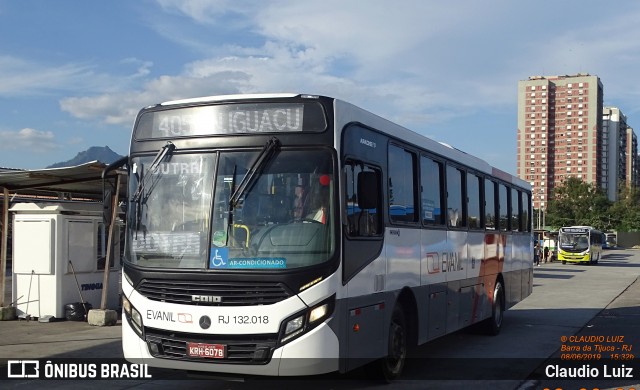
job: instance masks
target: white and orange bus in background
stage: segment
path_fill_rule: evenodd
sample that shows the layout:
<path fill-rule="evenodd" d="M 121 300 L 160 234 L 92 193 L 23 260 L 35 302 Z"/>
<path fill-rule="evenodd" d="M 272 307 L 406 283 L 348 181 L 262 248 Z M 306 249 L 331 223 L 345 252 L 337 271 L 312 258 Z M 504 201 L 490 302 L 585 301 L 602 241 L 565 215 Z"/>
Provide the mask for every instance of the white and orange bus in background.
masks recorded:
<path fill-rule="evenodd" d="M 420 135 L 344 101 L 322 96 L 291 94 L 218 96 L 168 102 L 141 109 L 134 124 L 129 157 L 129 188 L 123 276 L 123 348 L 126 359 L 166 368 L 244 375 L 304 375 L 348 371 L 367 363 L 388 380 L 400 376 L 409 348 L 477 323 L 492 335 L 502 328 L 504 311 L 532 293 L 533 238 L 530 184 L 495 168 L 480 159 Z"/>

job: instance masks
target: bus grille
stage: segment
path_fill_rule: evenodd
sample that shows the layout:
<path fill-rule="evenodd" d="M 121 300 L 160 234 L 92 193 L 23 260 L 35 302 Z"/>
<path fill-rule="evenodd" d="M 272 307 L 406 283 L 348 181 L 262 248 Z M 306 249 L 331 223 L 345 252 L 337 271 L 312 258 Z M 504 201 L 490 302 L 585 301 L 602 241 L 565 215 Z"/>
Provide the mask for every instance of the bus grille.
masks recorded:
<path fill-rule="evenodd" d="M 240 282 L 226 283 L 199 281 L 144 279 L 137 289 L 141 294 L 150 299 L 170 303 L 177 303 L 190 305 L 223 306 L 238 306 L 267 305 L 276 303 L 286 299 L 292 295 L 282 283 L 254 283 Z"/>
<path fill-rule="evenodd" d="M 196 334 L 167 331 L 151 328 L 145 328 L 145 336 L 150 352 L 154 357 L 161 358 L 213 363 L 256 364 L 267 364 L 270 359 L 277 343 L 277 334 L 237 335 L 216 335 Z M 187 346 L 188 342 L 214 344 L 222 344 L 226 346 L 226 357 L 218 359 L 191 357 L 187 355 Z"/>

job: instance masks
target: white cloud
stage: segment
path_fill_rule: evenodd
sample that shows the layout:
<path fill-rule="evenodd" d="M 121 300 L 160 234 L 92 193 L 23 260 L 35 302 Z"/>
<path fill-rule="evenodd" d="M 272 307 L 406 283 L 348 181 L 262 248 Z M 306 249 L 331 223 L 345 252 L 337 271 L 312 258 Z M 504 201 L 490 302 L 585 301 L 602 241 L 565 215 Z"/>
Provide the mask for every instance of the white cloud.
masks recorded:
<path fill-rule="evenodd" d="M 5 150 L 24 150 L 29 152 L 27 153 L 40 152 L 44 152 L 54 150 L 60 147 L 55 138 L 53 132 L 49 131 L 41 131 L 29 128 L 24 128 L 18 131 L 0 131 L 0 137 L 3 141 L 0 145 L 0 149 Z"/>
<path fill-rule="evenodd" d="M 15 96 L 38 95 L 49 92 L 53 90 L 69 89 L 70 85 L 76 86 L 77 84 L 72 81 L 79 76 L 86 73 L 88 69 L 87 66 L 79 64 L 66 64 L 58 66 L 48 67 L 19 58 L 8 56 L 0 56 L 0 94 L 7 96 Z"/>
<path fill-rule="evenodd" d="M 156 76 L 134 90 L 125 89 L 62 99 L 61 108 L 76 117 L 130 126 L 139 108 L 166 100 L 220 94 L 266 92 L 296 92 L 325 94 L 349 100 L 409 127 L 434 134 L 430 126 L 483 111 L 510 112 L 515 116 L 517 82 L 535 74 L 562 74 L 582 71 L 600 75 L 607 90 L 630 94 L 629 82 L 616 74 L 617 69 L 635 67 L 640 41 L 640 26 L 632 22 L 637 11 L 629 3 L 623 16 L 589 12 L 581 0 L 554 5 L 558 12 L 543 14 L 541 4 L 525 4 L 504 0 L 490 3 L 463 0 L 452 4 L 434 1 L 326 0 L 322 2 L 279 0 L 269 1 L 200 1 L 156 0 L 165 15 L 188 19 L 207 29 L 208 34 L 181 35 L 175 40 L 200 53 L 210 53 L 202 59 L 186 63 L 180 73 Z M 137 61 L 136 77 L 148 77 L 151 63 Z M 225 35 L 224 44 L 212 45 L 209 36 Z M 512 128 L 500 129 L 506 136 L 514 136 L 515 120 Z M 262 38 L 249 41 L 243 40 L 249 33 Z M 595 2 L 590 8 L 601 9 Z M 165 39 L 172 34 L 162 31 Z M 555 28 L 541 28 L 551 23 Z"/>
<path fill-rule="evenodd" d="M 132 57 L 122 59 L 121 63 L 126 65 L 131 64 L 136 66 L 136 71 L 131 75 L 127 77 L 133 79 L 142 77 L 150 75 L 151 67 L 153 66 L 153 62 L 149 61 L 145 61 Z"/>
<path fill-rule="evenodd" d="M 148 76 L 153 63 L 149 61 L 144 61 L 134 58 L 126 58 L 120 62 L 124 68 L 125 75 L 112 73 L 101 73 L 96 71 L 98 65 L 87 63 L 70 63 L 59 65 L 52 65 L 10 56 L 0 56 L 0 95 L 7 97 L 37 96 L 62 92 L 87 93 L 91 91 L 100 92 L 108 92 L 134 88 L 138 83 L 138 79 Z M 134 69 L 129 69 L 132 65 Z"/>
<path fill-rule="evenodd" d="M 178 0 L 155 0 L 166 12 L 176 12 L 190 18 L 199 23 L 208 24 L 216 22 L 219 17 L 231 11 L 239 12 L 243 9 L 249 8 L 254 9 L 256 3 L 249 1 L 242 2 L 242 4 L 232 0 L 192 0 L 187 2 Z"/>
<path fill-rule="evenodd" d="M 77 118 L 86 119 L 99 119 L 109 124 L 132 125 L 137 113 L 142 107 L 168 100 L 216 94 L 226 94 L 239 93 L 245 90 L 244 86 L 249 76 L 240 71 L 233 71 L 222 68 L 218 71 L 206 70 L 206 76 L 198 76 L 187 74 L 176 76 L 162 76 L 150 81 L 139 91 L 116 92 L 89 97 L 76 97 L 61 99 L 60 104 L 61 109 L 68 112 Z"/>
<path fill-rule="evenodd" d="M 103 94 L 91 97 L 66 98 L 61 101 L 61 108 L 79 118 L 98 118 L 109 123 L 130 124 L 133 117 L 131 110 L 164 100 L 216 94 L 252 92 L 300 92 L 325 94 L 346 99 L 372 109 L 382 109 L 381 114 L 406 119 L 400 123 L 407 124 L 419 119 L 447 118 L 447 111 L 462 113 L 472 107 L 489 103 L 496 105 L 511 101 L 512 96 L 505 97 L 505 91 L 512 92 L 514 80 L 505 80 L 496 87 L 497 78 L 479 82 L 477 76 L 469 72 L 454 72 L 463 65 L 450 65 L 441 53 L 453 51 L 443 37 L 452 37 L 454 46 L 460 24 L 473 25 L 474 20 L 488 24 L 500 15 L 472 1 L 464 1 L 461 7 L 454 8 L 436 2 L 410 1 L 391 3 L 384 1 L 351 1 L 329 0 L 322 2 L 277 1 L 265 2 L 200 1 L 190 2 L 158 0 L 158 4 L 166 11 L 209 27 L 212 36 L 223 31 L 229 39 L 223 46 L 209 47 L 208 52 L 216 54 L 186 64 L 181 74 L 160 76 L 147 82 L 141 89 L 132 92 Z M 185 42 L 188 47 L 200 50 L 207 46 L 207 38 L 181 35 L 175 42 Z M 250 32 L 262 36 L 259 46 L 245 43 L 241 38 Z M 165 38 L 169 36 L 164 30 L 167 23 L 156 23 Z"/>

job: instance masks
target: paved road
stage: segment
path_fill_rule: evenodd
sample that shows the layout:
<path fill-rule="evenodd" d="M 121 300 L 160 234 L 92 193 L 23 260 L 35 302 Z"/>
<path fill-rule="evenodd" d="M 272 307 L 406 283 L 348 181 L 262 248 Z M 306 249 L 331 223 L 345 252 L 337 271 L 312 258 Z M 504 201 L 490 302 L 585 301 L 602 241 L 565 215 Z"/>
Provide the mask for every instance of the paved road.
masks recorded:
<path fill-rule="evenodd" d="M 609 250 L 598 266 L 563 265 L 558 263 L 544 264 L 534 269 L 534 293 L 506 313 L 503 332 L 495 338 L 462 331 L 431 342 L 415 350 L 405 368 L 403 379 L 388 385 L 368 380 L 360 370 L 345 376 L 332 375 L 308 378 L 253 380 L 238 382 L 187 378 L 184 373 L 169 371 L 152 371 L 153 379 L 139 380 L 104 380 L 97 383 L 113 389 L 175 389 L 193 389 L 205 387 L 212 389 L 260 389 L 264 388 L 347 389 L 481 389 L 525 390 L 542 389 L 594 389 L 640 388 L 640 372 L 634 372 L 634 378 L 592 378 L 571 380 L 550 378 L 546 367 L 567 363 L 553 359 L 560 356 L 561 348 L 597 349 L 596 344 L 620 348 L 624 344 L 635 355 L 640 355 L 640 306 L 640 250 Z M 21 321 L 0 322 L 0 359 L 63 357 L 88 359 L 93 358 L 121 358 L 120 327 L 93 327 L 81 322 L 44 323 Z M 96 383 L 88 381 L 48 381 L 13 379 L 0 382 L 2 388 L 52 389 L 57 388 L 94 388 Z M 597 367 L 602 372 L 601 361 L 589 361 L 589 368 Z M 619 368 L 624 362 L 607 361 L 611 367 Z M 626 367 L 639 366 L 636 360 L 626 363 Z"/>

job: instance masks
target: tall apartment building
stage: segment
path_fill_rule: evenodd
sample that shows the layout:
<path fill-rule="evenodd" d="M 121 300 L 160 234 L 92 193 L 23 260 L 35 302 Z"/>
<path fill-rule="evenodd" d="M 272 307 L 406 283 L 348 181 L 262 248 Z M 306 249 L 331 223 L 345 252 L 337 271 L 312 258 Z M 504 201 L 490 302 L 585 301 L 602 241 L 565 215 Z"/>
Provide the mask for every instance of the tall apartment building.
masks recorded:
<path fill-rule="evenodd" d="M 638 187 L 638 151 L 637 138 L 632 127 L 628 126 L 626 117 L 619 108 L 613 107 L 604 107 L 603 112 L 603 138 L 605 151 L 603 171 L 603 186 L 610 200 L 614 201 L 618 200 L 619 191 L 621 186 L 632 187 Z"/>
<path fill-rule="evenodd" d="M 604 155 L 602 126 L 603 100 L 603 87 L 598 77 L 587 74 L 558 76 L 533 76 L 518 83 L 518 128 L 517 151 L 517 176 L 530 182 L 533 188 L 533 204 L 535 209 L 544 209 L 555 186 L 561 184 L 566 178 L 573 176 L 603 188 Z"/>
<path fill-rule="evenodd" d="M 627 141 L 626 160 L 627 172 L 627 176 L 625 181 L 627 186 L 628 187 L 640 188 L 640 167 L 638 164 L 638 143 L 637 138 L 632 127 L 627 127 L 626 135 Z"/>
<path fill-rule="evenodd" d="M 636 191 L 638 189 L 640 189 L 640 155 L 636 155 L 635 158 L 635 166 L 636 168 L 635 175 L 634 179 Z"/>

